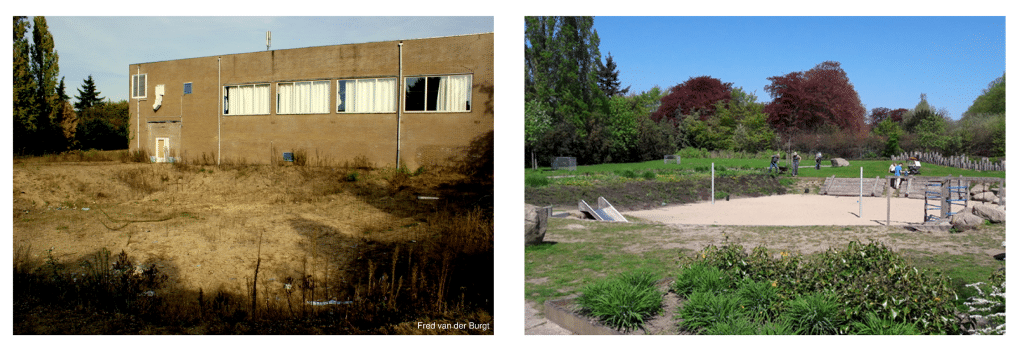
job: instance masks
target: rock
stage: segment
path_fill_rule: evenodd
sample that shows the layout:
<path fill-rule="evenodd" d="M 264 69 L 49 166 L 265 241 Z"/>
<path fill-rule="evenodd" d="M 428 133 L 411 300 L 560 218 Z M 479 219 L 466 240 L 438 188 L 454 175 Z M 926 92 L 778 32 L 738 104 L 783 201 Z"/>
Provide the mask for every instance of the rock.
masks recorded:
<path fill-rule="evenodd" d="M 980 217 L 975 215 L 970 212 L 966 211 L 961 211 L 953 215 L 951 223 L 952 223 L 953 227 L 960 231 L 970 230 L 976 228 L 981 225 L 985 221 Z"/>
<path fill-rule="evenodd" d="M 831 166 L 834 167 L 845 167 L 850 166 L 849 162 L 846 160 L 842 158 L 834 158 L 832 159 L 831 160 Z"/>
<path fill-rule="evenodd" d="M 980 201 L 984 202 L 991 203 L 995 202 L 998 199 L 993 192 L 981 192 L 983 193 L 979 193 L 972 196 L 971 199 L 975 201 Z"/>
<path fill-rule="evenodd" d="M 987 187 L 986 187 L 981 183 L 976 183 L 970 190 L 970 195 L 974 196 L 974 195 L 988 191 Z"/>
<path fill-rule="evenodd" d="M 539 207 L 525 203 L 525 244 L 528 245 L 542 243 L 547 228 L 548 212 L 546 208 Z"/>
<path fill-rule="evenodd" d="M 1005 223 L 1005 211 L 998 208 L 999 207 L 988 205 L 980 205 L 974 205 L 972 213 L 984 219 L 988 219 L 991 223 Z"/>

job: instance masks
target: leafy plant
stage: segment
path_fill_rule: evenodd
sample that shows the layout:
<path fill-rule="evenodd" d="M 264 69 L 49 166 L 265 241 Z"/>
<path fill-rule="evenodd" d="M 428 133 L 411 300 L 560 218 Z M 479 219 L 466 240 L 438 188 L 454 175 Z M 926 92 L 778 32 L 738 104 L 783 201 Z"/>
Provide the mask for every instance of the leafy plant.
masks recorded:
<path fill-rule="evenodd" d="M 547 186 L 549 182 L 548 178 L 542 175 L 534 174 L 529 174 L 531 175 L 526 175 L 525 179 L 525 183 L 527 187 L 533 187 L 535 188 Z"/>
<path fill-rule="evenodd" d="M 671 285 L 671 289 L 679 296 L 686 296 L 694 293 L 707 291 L 715 293 L 727 291 L 729 282 L 727 277 L 723 271 L 715 267 L 697 264 L 685 267 L 678 275 L 676 279 Z"/>
<path fill-rule="evenodd" d="M 797 334 L 808 335 L 829 335 L 841 333 L 840 328 L 843 322 L 838 302 L 834 295 L 822 293 L 813 293 L 787 302 L 788 309 L 785 313 L 788 319 L 794 323 L 794 329 Z"/>
<path fill-rule="evenodd" d="M 919 333 L 912 323 L 898 322 L 888 319 L 882 319 L 878 317 L 873 313 L 869 313 L 865 321 L 856 321 L 852 323 L 850 333 L 858 335 L 919 335 Z"/>
<path fill-rule="evenodd" d="M 760 332 L 761 326 L 745 317 L 737 317 L 739 318 L 716 322 L 712 324 L 703 331 L 703 334 L 708 335 L 758 335 Z"/>
<path fill-rule="evenodd" d="M 642 271 L 623 273 L 617 277 L 599 282 L 585 287 L 581 296 L 577 301 L 583 313 L 595 317 L 616 329 L 633 330 L 642 328 L 645 320 L 654 315 L 661 313 L 662 309 L 662 292 L 653 286 L 654 276 L 650 272 Z"/>
<path fill-rule="evenodd" d="M 740 297 L 734 294 L 721 294 L 708 291 L 699 291 L 688 296 L 688 301 L 678 309 L 675 318 L 679 321 L 678 325 L 681 329 L 696 332 L 706 329 L 717 323 L 729 323 L 733 320 L 741 319 L 743 315 L 741 309 Z"/>
<path fill-rule="evenodd" d="M 736 294 L 741 298 L 741 303 L 746 311 L 750 312 L 754 319 L 758 321 L 765 321 L 772 317 L 776 316 L 781 302 L 780 296 L 777 288 L 771 282 L 763 281 L 754 281 L 748 278 L 742 281 Z"/>

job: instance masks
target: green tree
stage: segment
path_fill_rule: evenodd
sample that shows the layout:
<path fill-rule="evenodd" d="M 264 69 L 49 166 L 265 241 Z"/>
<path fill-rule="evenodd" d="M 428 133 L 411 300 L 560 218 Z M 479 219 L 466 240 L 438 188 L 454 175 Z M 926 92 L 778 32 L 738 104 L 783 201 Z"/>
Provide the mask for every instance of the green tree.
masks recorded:
<path fill-rule="evenodd" d="M 33 72 L 30 58 L 31 54 L 31 44 L 27 36 L 31 24 L 25 16 L 13 16 L 13 73 L 12 77 L 13 89 L 13 100 L 12 104 L 13 120 L 13 136 L 14 148 L 17 153 L 33 152 L 30 143 L 34 140 L 33 135 L 36 129 L 37 109 L 37 100 L 35 96 L 37 91 L 35 77 Z"/>
<path fill-rule="evenodd" d="M 525 55 L 526 65 L 526 100 L 536 100 L 544 104 L 545 110 L 550 112 L 556 121 L 566 121 L 572 123 L 581 137 L 585 134 L 587 122 L 602 95 L 597 84 L 597 68 L 600 57 L 598 50 L 599 38 L 593 27 L 593 17 L 526 17 L 526 50 Z"/>
<path fill-rule="evenodd" d="M 55 49 L 54 39 L 48 30 L 48 26 L 44 17 L 36 15 L 33 19 L 33 44 L 31 51 L 32 72 L 37 83 L 35 97 L 36 113 L 36 139 L 39 143 L 36 149 L 37 153 L 64 149 L 60 139 L 62 135 L 58 113 L 63 108 L 59 99 L 57 78 L 59 74 L 58 55 Z"/>
<path fill-rule="evenodd" d="M 530 164 L 535 170 L 538 166 L 536 156 L 537 149 L 544 135 L 548 133 L 552 127 L 552 120 L 550 115 L 545 111 L 542 103 L 535 100 L 530 100 L 526 102 L 524 128 L 525 145 L 530 153 Z"/>
<path fill-rule="evenodd" d="M 130 123 L 128 105 L 126 99 L 116 102 L 105 101 L 86 109 L 81 112 L 81 120 L 76 131 L 76 139 L 82 149 L 97 149 L 104 150 L 123 149 L 127 148 L 130 141 Z"/>
<path fill-rule="evenodd" d="M 1005 72 L 1002 76 L 989 83 L 988 87 L 983 92 L 980 96 L 977 97 L 973 103 L 963 115 L 974 114 L 984 114 L 982 113 L 994 114 L 1005 113 L 1006 77 Z"/>
<path fill-rule="evenodd" d="M 904 132 L 898 123 L 890 119 L 886 119 L 881 122 L 879 122 L 873 132 L 877 135 L 880 136 L 886 140 L 885 144 L 885 148 L 883 151 L 883 156 L 892 156 L 900 154 L 903 151 L 899 144 L 900 137 L 904 134 Z"/>
<path fill-rule="evenodd" d="M 100 96 L 100 92 L 96 90 L 95 82 L 90 74 L 84 81 L 81 88 L 78 89 L 79 94 L 74 97 L 79 101 L 74 104 L 76 110 L 81 111 L 101 103 L 104 99 Z"/>
<path fill-rule="evenodd" d="M 607 114 L 600 110 L 604 96 L 597 85 L 597 69 L 600 56 L 598 49 L 599 39 L 593 25 L 593 17 L 531 17 L 525 18 L 525 100 L 539 102 L 539 110 L 551 115 L 553 130 L 560 139 L 543 138 L 543 143 L 552 142 L 558 145 L 544 145 L 544 150 L 556 152 L 562 156 L 576 156 L 579 163 L 584 164 L 605 159 L 604 155 L 594 152 L 605 149 L 605 142 L 599 137 L 604 135 L 602 123 Z M 570 125 L 575 136 L 569 139 L 562 135 Z"/>
<path fill-rule="evenodd" d="M 627 93 L 632 86 L 628 86 L 624 89 L 620 89 L 621 83 L 618 77 L 619 71 L 616 70 L 617 66 L 609 51 L 603 64 L 600 60 L 597 61 L 598 67 L 598 83 L 601 90 L 605 95 L 607 97 L 619 96 Z"/>

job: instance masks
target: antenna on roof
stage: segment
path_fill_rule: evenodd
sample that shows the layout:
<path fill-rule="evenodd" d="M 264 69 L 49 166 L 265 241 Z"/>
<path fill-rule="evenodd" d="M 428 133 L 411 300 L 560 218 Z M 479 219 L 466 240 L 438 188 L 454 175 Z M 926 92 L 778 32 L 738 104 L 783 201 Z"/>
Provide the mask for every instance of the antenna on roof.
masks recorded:
<path fill-rule="evenodd" d="M 271 32 L 269 31 L 267 31 L 266 36 L 266 41 L 267 49 L 269 52 L 269 50 L 271 43 Z"/>

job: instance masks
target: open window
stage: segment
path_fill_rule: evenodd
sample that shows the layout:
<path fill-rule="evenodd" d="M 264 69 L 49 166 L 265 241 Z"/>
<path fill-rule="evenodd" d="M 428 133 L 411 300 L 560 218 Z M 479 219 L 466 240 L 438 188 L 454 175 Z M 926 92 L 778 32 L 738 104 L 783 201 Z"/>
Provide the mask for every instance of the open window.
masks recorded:
<path fill-rule="evenodd" d="M 471 99 L 472 75 L 450 75 L 442 76 L 407 77 L 405 93 L 405 111 L 467 112 L 471 110 Z"/>

